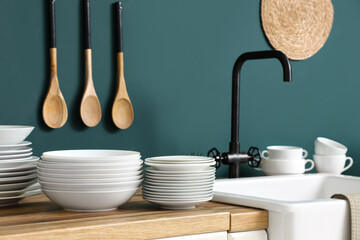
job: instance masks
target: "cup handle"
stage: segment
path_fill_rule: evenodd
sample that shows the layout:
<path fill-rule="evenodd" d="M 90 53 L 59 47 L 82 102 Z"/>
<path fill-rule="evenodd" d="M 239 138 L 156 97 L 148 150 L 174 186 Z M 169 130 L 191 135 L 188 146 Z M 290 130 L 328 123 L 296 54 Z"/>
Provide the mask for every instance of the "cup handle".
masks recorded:
<path fill-rule="evenodd" d="M 308 155 L 308 153 L 304 148 L 303 150 L 303 156 L 304 160 Z"/>
<path fill-rule="evenodd" d="M 311 163 L 311 167 L 307 168 L 305 168 L 305 172 L 309 171 L 313 169 L 315 165 L 313 160 L 309 159 L 306 159 L 305 162 L 305 166 L 306 164 L 306 163 L 310 162 Z"/>
<path fill-rule="evenodd" d="M 349 164 L 341 171 L 343 172 L 349 169 L 353 164 L 353 159 L 350 157 L 346 157 L 345 162 L 348 160 L 349 160 Z"/>
<path fill-rule="evenodd" d="M 262 150 L 261 157 L 264 158 L 264 157 L 267 158 L 268 156 L 268 152 L 269 151 L 265 150 L 263 152 Z M 267 156 L 265 156 L 266 153 Z"/>

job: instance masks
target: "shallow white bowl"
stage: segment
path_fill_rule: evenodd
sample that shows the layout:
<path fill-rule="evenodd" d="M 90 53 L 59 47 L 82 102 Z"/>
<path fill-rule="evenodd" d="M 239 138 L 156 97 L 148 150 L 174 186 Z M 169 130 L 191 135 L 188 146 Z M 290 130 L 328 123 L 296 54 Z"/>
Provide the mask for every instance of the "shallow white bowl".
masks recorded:
<path fill-rule="evenodd" d="M 19 183 L 7 184 L 0 184 L 0 191 L 10 191 L 23 189 L 31 185 L 32 185 L 38 181 L 36 180 L 33 180 L 24 182 Z"/>
<path fill-rule="evenodd" d="M 121 150 L 61 150 L 59 151 L 54 151 L 44 152 L 41 158 L 46 160 L 51 161 L 71 162 L 75 162 L 80 161 L 78 162 L 86 161 L 84 162 L 93 161 L 117 161 L 133 159 L 140 159 L 140 152 Z"/>
<path fill-rule="evenodd" d="M 14 155 L 28 153 L 32 151 L 33 149 L 30 147 L 25 147 L 20 149 L 14 150 L 4 150 L 0 149 L 0 156 L 9 155 Z"/>
<path fill-rule="evenodd" d="M 138 188 L 143 180 L 135 180 L 137 181 L 121 182 L 117 183 L 112 182 L 108 183 L 95 183 L 89 184 L 91 183 L 58 183 L 42 181 L 38 181 L 43 188 L 55 190 L 72 191 L 111 191 L 116 190 L 127 189 Z"/>
<path fill-rule="evenodd" d="M 0 151 L 17 150 L 22 149 L 27 146 L 31 145 L 31 142 L 27 141 L 23 141 L 17 144 L 9 144 L 3 145 L 5 144 L 0 144 Z"/>
<path fill-rule="evenodd" d="M 130 168 L 139 167 L 143 165 L 143 161 L 141 159 L 135 161 L 119 163 L 85 163 L 87 162 L 81 163 L 59 163 L 47 162 L 43 160 L 38 161 L 38 166 L 43 167 L 41 168 L 62 169 L 85 170 L 92 169 L 105 169 Z"/>
<path fill-rule="evenodd" d="M 105 179 L 122 178 L 133 177 L 142 175 L 142 171 L 143 170 L 124 173 L 108 174 L 95 174 L 87 173 L 77 174 L 67 173 L 69 174 L 64 173 L 62 174 L 48 173 L 45 171 L 41 171 L 39 167 L 38 172 L 39 177 L 56 178 L 69 179 Z"/>
<path fill-rule="evenodd" d="M 2 160 L 0 160 L 0 169 L 7 168 L 14 168 L 16 169 L 30 167 L 34 167 L 36 166 L 36 162 L 40 159 L 39 158 L 34 156 L 32 157 L 20 159 Z"/>
<path fill-rule="evenodd" d="M 7 160 L 15 159 L 26 158 L 31 157 L 32 153 L 33 152 L 27 152 L 29 153 L 14 154 L 4 155 L 0 155 L 0 161 Z"/>
<path fill-rule="evenodd" d="M 92 212 L 109 211 L 114 210 L 128 201 L 136 192 L 138 188 L 127 189 L 114 191 L 63 191 L 51 190 L 43 188 L 41 189 L 50 200 L 64 208 L 65 210 L 79 212 Z"/>
<path fill-rule="evenodd" d="M 22 166 L 10 168 L 0 168 L 0 173 L 5 173 L 18 172 L 30 170 L 35 170 L 36 172 L 36 163 L 35 161 L 34 166 L 26 166 L 24 167 Z"/>
<path fill-rule="evenodd" d="M 33 168 L 33 169 L 22 171 L 6 172 L 0 172 L 0 178 L 8 177 L 12 177 L 28 175 L 34 173 L 38 172 L 37 171 L 36 168 Z"/>
<path fill-rule="evenodd" d="M 85 174 L 83 173 L 90 174 L 118 174 L 127 173 L 131 172 L 142 171 L 142 166 L 127 167 L 121 168 L 107 168 L 109 169 L 98 168 L 92 169 L 94 168 L 86 169 L 69 169 L 55 168 L 41 167 L 39 163 L 38 165 L 38 169 L 43 172 L 47 173 L 64 174 Z"/>
<path fill-rule="evenodd" d="M 47 177 L 39 176 L 39 180 L 42 181 L 58 183 L 72 183 L 76 184 L 81 183 L 117 183 L 133 181 L 140 180 L 142 179 L 142 175 L 138 175 L 138 176 L 127 177 L 119 178 L 105 178 L 99 179 L 83 179 L 63 178 L 51 178 Z"/>
<path fill-rule="evenodd" d="M 0 144 L 5 145 L 17 144 L 21 143 L 24 139 L 28 137 L 29 134 L 33 131 L 34 127 L 30 126 L 10 125 L 0 125 Z"/>
<path fill-rule="evenodd" d="M 188 172 L 194 171 L 205 170 L 216 163 L 217 162 L 213 161 L 209 163 L 187 164 L 165 164 L 153 163 L 149 163 L 145 162 L 145 164 L 154 168 L 158 170 L 167 171 L 190 171 Z"/>
<path fill-rule="evenodd" d="M 41 194 L 41 190 L 40 189 L 36 189 L 34 190 L 28 191 L 23 194 L 19 195 L 20 196 L 4 197 L 0 198 L 0 207 L 3 207 L 12 205 L 16 204 L 21 200 L 26 197 L 32 196 L 35 195 Z"/>
<path fill-rule="evenodd" d="M 37 178 L 37 174 L 35 173 L 33 174 L 31 174 L 22 176 L 10 177 L 6 177 L 0 178 L 0 184 L 7 184 L 18 183 L 31 181 Z"/>
<path fill-rule="evenodd" d="M 40 185 L 37 183 L 35 183 L 25 188 L 20 190 L 4 191 L 0 191 L 0 198 L 4 198 L 11 197 L 19 196 L 26 193 L 26 192 L 40 189 Z"/>

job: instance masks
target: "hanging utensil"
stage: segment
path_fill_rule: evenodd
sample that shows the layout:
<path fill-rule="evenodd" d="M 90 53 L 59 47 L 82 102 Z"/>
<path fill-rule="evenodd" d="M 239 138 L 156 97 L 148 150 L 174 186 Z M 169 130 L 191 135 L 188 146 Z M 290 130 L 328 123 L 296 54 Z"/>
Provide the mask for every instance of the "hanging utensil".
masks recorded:
<path fill-rule="evenodd" d="M 96 94 L 93 82 L 92 71 L 92 65 L 91 42 L 91 37 L 90 32 L 91 34 L 90 17 L 90 0 L 85 0 L 85 60 L 85 88 L 81 103 L 80 109 L 80 113 L 83 123 L 89 127 L 93 127 L 97 125 L 100 121 L 102 116 L 100 103 Z"/>
<path fill-rule="evenodd" d="M 51 128 L 59 128 L 63 126 L 67 121 L 68 113 L 66 103 L 64 98 L 60 90 L 58 78 L 57 73 L 57 55 L 56 40 L 55 17 L 55 0 L 49 0 L 50 22 L 50 79 L 49 88 L 46 97 L 44 101 L 42 113 L 44 121 Z"/>
<path fill-rule="evenodd" d="M 118 82 L 117 91 L 113 105 L 112 111 L 112 115 L 113 121 L 116 126 L 121 129 L 127 129 L 132 124 L 134 117 L 133 107 L 130 100 L 129 96 L 127 92 L 125 80 L 124 75 L 124 62 L 123 55 L 122 32 L 122 12 L 121 2 L 115 3 L 117 15 L 117 50 L 118 72 Z"/>

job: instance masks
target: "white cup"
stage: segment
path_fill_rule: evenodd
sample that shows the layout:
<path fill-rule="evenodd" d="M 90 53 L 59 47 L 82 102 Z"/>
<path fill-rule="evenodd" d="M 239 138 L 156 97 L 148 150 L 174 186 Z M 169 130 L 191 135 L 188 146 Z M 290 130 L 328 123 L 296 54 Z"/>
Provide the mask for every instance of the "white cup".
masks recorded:
<path fill-rule="evenodd" d="M 347 151 L 348 150 L 346 146 L 335 141 L 327 138 L 322 137 L 318 137 L 315 141 L 315 154 L 318 155 L 345 155 Z"/>
<path fill-rule="evenodd" d="M 273 159 L 280 160 L 301 160 L 307 157 L 308 154 L 307 151 L 299 147 L 287 146 L 268 146 L 266 151 L 265 149 L 261 154 L 263 158 Z"/>
<path fill-rule="evenodd" d="M 314 167 L 314 161 L 313 161 L 309 159 L 303 159 L 299 161 L 289 160 L 283 160 L 271 159 L 264 157 L 261 162 L 261 168 L 254 168 L 257 170 L 262 171 L 267 175 L 277 175 L 298 174 L 303 174 L 304 172 L 312 170 Z M 311 167 L 305 168 L 306 163 L 311 163 Z"/>
<path fill-rule="evenodd" d="M 340 174 L 350 168 L 353 164 L 353 160 L 351 157 L 347 157 L 344 155 L 326 155 L 326 156 L 314 154 L 314 159 L 316 167 L 317 172 L 319 173 L 323 173 Z M 349 164 L 345 167 L 346 163 L 346 161 L 349 161 Z"/>

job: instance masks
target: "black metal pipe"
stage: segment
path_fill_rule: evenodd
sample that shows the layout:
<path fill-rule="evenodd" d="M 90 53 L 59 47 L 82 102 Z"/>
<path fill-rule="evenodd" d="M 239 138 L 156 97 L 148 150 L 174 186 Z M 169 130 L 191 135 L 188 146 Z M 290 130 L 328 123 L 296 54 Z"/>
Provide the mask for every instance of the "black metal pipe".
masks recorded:
<path fill-rule="evenodd" d="M 91 49 L 91 32 L 90 15 L 90 0 L 85 0 L 84 2 L 85 12 L 84 10 L 85 16 L 85 49 Z"/>
<path fill-rule="evenodd" d="M 116 8 L 117 24 L 117 51 L 119 52 L 123 52 L 122 34 L 122 9 L 121 2 L 118 2 L 115 4 Z"/>
<path fill-rule="evenodd" d="M 276 58 L 281 62 L 283 70 L 283 77 L 284 82 L 289 82 L 292 80 L 291 73 L 291 65 L 289 60 L 285 54 L 279 51 L 273 50 L 267 51 L 249 52 L 242 54 L 236 61 L 233 68 L 232 83 L 232 106 L 231 129 L 231 139 L 229 153 L 240 153 L 239 132 L 239 126 L 240 102 L 240 75 L 241 69 L 245 61 L 250 60 L 263 59 Z"/>
<path fill-rule="evenodd" d="M 55 16 L 55 0 L 50 0 L 49 3 L 49 8 L 50 24 L 49 23 L 50 29 L 50 48 L 56 48 L 56 33 Z"/>

